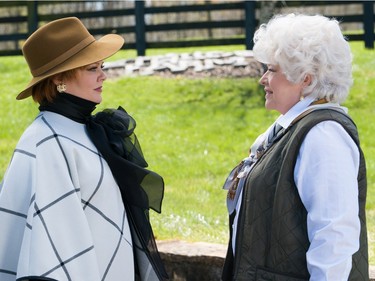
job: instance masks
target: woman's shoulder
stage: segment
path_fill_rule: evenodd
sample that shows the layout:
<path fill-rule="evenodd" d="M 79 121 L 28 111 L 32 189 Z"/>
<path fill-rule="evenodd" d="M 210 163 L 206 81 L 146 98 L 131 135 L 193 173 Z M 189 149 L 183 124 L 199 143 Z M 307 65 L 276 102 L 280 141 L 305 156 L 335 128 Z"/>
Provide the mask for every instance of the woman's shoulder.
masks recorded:
<path fill-rule="evenodd" d="M 44 141 L 58 136 L 64 136 L 68 138 L 72 138 L 77 135 L 82 136 L 86 135 L 84 128 L 84 124 L 80 124 L 69 119 L 59 114 L 51 112 L 41 112 L 34 120 L 26 129 L 23 133 L 18 143 L 17 147 L 29 146 L 36 147 Z"/>
<path fill-rule="evenodd" d="M 17 145 L 17 149 L 26 150 L 33 150 L 36 146 L 37 141 L 38 143 L 39 138 L 37 138 L 38 134 L 44 126 L 43 127 L 43 122 L 41 122 L 41 120 L 42 114 L 39 114 L 29 126 L 25 129 L 20 138 Z"/>

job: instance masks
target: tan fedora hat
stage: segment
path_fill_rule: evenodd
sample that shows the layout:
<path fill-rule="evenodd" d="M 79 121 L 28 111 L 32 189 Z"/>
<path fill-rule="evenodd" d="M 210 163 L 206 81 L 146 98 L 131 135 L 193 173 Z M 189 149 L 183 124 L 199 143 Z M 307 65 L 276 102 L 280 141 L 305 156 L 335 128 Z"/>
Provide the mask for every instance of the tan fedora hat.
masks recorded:
<path fill-rule="evenodd" d="M 69 17 L 56 20 L 48 23 L 36 30 L 25 42 L 22 48 L 22 51 L 33 77 L 24 90 L 19 93 L 17 97 L 18 100 L 26 98 L 31 95 L 33 86 L 45 79 L 53 75 L 93 63 L 108 58 L 119 50 L 124 45 L 124 39 L 120 36 L 116 34 L 109 34 L 104 36 L 97 40 L 91 35 L 79 19 L 75 17 Z"/>

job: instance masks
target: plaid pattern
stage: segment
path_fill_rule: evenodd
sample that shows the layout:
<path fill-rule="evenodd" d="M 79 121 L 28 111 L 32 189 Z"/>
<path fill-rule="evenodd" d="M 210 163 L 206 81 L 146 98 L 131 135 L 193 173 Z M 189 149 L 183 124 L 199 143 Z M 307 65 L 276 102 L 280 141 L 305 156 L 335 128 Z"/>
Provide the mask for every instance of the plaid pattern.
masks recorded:
<path fill-rule="evenodd" d="M 119 189 L 107 164 L 99 154 L 86 133 L 85 126 L 62 116 L 51 112 L 42 112 L 25 132 L 15 150 L 10 164 L 0 187 L 0 221 L 1 225 L 0 246 L 0 281 L 13 281 L 21 277 L 35 276 L 53 280 L 93 281 L 100 280 L 134 280 L 134 272 L 133 249 L 129 225 Z"/>

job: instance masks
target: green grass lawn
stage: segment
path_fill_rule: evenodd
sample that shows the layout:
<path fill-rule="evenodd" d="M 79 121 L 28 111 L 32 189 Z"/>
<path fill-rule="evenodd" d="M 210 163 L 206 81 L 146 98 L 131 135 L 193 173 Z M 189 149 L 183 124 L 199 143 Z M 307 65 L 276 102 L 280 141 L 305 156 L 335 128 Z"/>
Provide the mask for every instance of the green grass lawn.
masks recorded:
<path fill-rule="evenodd" d="M 225 201 L 226 192 L 222 190 L 222 185 L 228 173 L 234 165 L 247 155 L 249 147 L 255 139 L 257 135 L 265 130 L 278 114 L 264 110 L 263 92 L 254 79 L 185 79 L 181 77 L 172 79 L 153 77 L 108 79 L 104 87 L 103 102 L 98 108 L 123 106 L 137 121 L 137 135 L 150 168 L 163 176 L 166 184 L 162 214 L 151 213 L 152 222 L 157 240 L 180 239 L 190 241 L 202 241 L 218 243 L 228 243 L 228 227 Z M 375 88 L 375 51 L 365 50 L 362 43 L 351 43 L 354 55 L 354 85 L 351 95 L 345 104 L 358 126 L 363 149 L 367 160 L 368 176 L 368 202 L 367 207 L 371 264 L 375 264 L 375 142 L 374 137 L 375 97 L 373 92 Z M 17 141 L 25 128 L 32 120 L 37 112 L 37 107 L 30 99 L 22 101 L 14 100 L 17 94 L 30 78 L 26 65 L 22 57 L 0 57 L 0 70 L 3 76 L 0 81 L 2 113 L 0 119 L 0 179 L 4 173 Z M 196 48 L 185 49 L 151 50 L 148 55 L 172 52 L 196 52 Z M 228 50 L 243 49 L 242 45 L 202 48 L 198 50 Z M 110 60 L 134 57 L 135 51 L 121 51 Z"/>

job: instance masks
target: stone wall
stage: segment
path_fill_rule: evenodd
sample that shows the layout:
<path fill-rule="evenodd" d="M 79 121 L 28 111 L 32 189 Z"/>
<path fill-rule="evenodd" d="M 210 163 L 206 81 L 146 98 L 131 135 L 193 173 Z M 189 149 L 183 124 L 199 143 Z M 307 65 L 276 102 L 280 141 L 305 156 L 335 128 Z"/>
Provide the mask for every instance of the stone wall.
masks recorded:
<path fill-rule="evenodd" d="M 171 280 L 176 281 L 211 281 L 220 280 L 221 272 L 226 252 L 226 245 L 198 242 L 194 243 L 189 243 L 181 241 L 157 241 L 158 248 Z"/>
<path fill-rule="evenodd" d="M 260 78 L 264 71 L 263 65 L 253 58 L 253 51 L 239 50 L 234 52 L 215 51 L 203 52 L 197 51 L 190 53 L 185 53 L 177 54 L 173 53 L 155 56 L 140 56 L 133 59 L 126 59 L 110 62 L 105 62 L 104 69 L 108 77 L 111 78 L 122 76 L 134 77 L 135 76 L 149 76 L 154 75 L 164 77 L 171 77 L 182 76 L 188 78 L 207 78 L 211 77 L 220 78 L 226 78 L 253 77 Z"/>
<path fill-rule="evenodd" d="M 218 244 L 204 243 L 202 242 L 190 243 L 182 241 L 157 241 L 158 248 L 166 267 L 166 269 L 172 281 L 221 281 L 221 272 L 225 257 L 226 251 L 226 245 Z M 370 281 L 375 281 L 375 266 L 370 266 Z"/>

